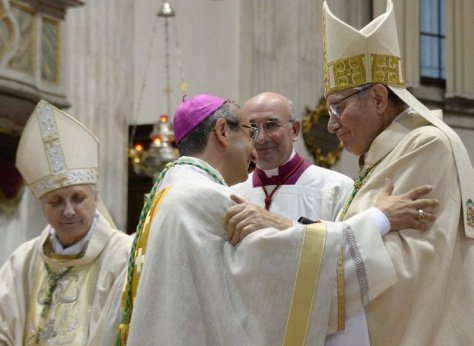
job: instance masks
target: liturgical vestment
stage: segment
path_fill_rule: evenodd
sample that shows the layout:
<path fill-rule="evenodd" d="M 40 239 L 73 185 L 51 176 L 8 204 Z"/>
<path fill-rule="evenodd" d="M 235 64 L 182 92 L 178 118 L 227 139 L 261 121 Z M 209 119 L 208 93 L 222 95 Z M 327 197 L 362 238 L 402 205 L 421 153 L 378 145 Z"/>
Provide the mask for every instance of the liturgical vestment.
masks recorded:
<path fill-rule="evenodd" d="M 264 171 L 258 169 L 250 174 L 246 182 L 231 186 L 248 201 L 264 208 L 266 195 L 271 195 L 270 212 L 281 215 L 296 221 L 302 216 L 312 220 L 322 220 L 335 221 L 338 214 L 342 208 L 348 194 L 351 190 L 353 185 L 352 179 L 340 173 L 311 164 L 304 159 L 299 168 L 291 172 L 302 159 L 295 151 L 294 156 L 285 164 L 277 168 L 279 174 L 275 176 L 267 176 Z"/>
<path fill-rule="evenodd" d="M 462 201 L 459 181 L 451 141 L 459 141 L 459 138 L 449 138 L 452 131 L 441 129 L 431 124 L 410 108 L 375 139 L 366 155 L 361 174 L 375 166 L 366 184 L 362 186 L 349 208 L 348 217 L 372 206 L 385 178 L 390 177 L 394 183 L 394 194 L 399 194 L 422 184 L 430 184 L 433 188 L 431 196 L 440 200 L 436 211 L 437 219 L 427 232 L 409 229 L 389 233 L 382 238 L 397 272 L 397 282 L 369 304 L 366 309 L 371 345 L 474 345 L 474 332 L 472 321 L 474 310 L 474 241 L 467 238 L 464 226 L 465 217 L 472 225 L 473 215 L 462 213 L 462 205 L 470 201 Z"/>
<path fill-rule="evenodd" d="M 156 191 L 161 193 L 159 206 L 149 212 L 153 215 L 146 248 L 136 248 L 135 269 L 141 273 L 137 291 L 134 299 L 127 345 L 276 345 L 284 343 L 305 342 L 309 345 L 322 345 L 328 332 L 335 329 L 335 325 L 328 327 L 336 318 L 336 267 L 341 245 L 344 249 L 346 276 L 346 306 L 348 311 L 361 309 L 363 296 L 372 300 L 394 283 L 394 271 L 381 240 L 377 226 L 368 213 L 363 213 L 343 223 L 327 223 L 309 226 L 297 225 L 283 231 L 269 228 L 252 233 L 235 247 L 226 241 L 223 221 L 226 211 L 233 203 L 229 197 L 234 191 L 225 184 L 221 175 L 204 161 L 188 157 L 183 157 L 168 169 Z M 365 271 L 363 289 L 356 273 L 356 261 Z"/>
<path fill-rule="evenodd" d="M 354 185 L 354 181 L 348 177 L 340 173 L 311 164 L 305 160 L 296 170 L 295 166 L 303 159 L 293 150 L 292 156 L 289 161 L 276 169 L 279 175 L 273 176 L 271 171 L 263 171 L 258 168 L 250 174 L 246 182 L 231 186 L 248 201 L 263 207 L 267 196 L 271 196 L 270 211 L 297 221 L 302 216 L 312 220 L 321 220 L 336 221 L 337 214 L 342 210 L 347 197 Z M 349 342 L 354 345 L 369 345 L 369 339 L 364 311 L 360 310 L 354 314 L 346 317 L 345 330 L 329 336 L 326 345 L 345 345 Z M 278 185 L 279 181 L 284 183 Z"/>
<path fill-rule="evenodd" d="M 90 334 L 99 332 L 94 330 L 107 298 L 119 275 L 124 269 L 128 261 L 132 238 L 118 230 L 112 229 L 108 221 L 100 215 L 85 251 L 82 255 L 73 257 L 51 254 L 51 244 L 49 240 L 51 226 L 47 226 L 40 236 L 21 245 L 0 270 L 0 345 L 50 345 L 54 344 L 83 345 L 87 344 Z M 48 295 L 51 282 L 55 281 L 53 293 Z"/>

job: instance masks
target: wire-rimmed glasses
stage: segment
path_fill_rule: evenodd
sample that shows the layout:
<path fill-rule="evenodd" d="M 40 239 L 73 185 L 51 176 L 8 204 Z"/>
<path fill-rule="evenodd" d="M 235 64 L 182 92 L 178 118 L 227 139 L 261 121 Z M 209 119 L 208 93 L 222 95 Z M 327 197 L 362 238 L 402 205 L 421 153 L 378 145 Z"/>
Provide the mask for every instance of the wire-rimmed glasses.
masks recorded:
<path fill-rule="evenodd" d="M 329 105 L 328 109 L 329 115 L 332 115 L 338 118 L 340 118 L 341 113 L 337 108 L 337 104 L 353 96 L 362 92 L 363 91 L 368 89 L 373 86 L 373 84 L 369 84 L 369 85 L 359 89 L 353 93 Z"/>
<path fill-rule="evenodd" d="M 252 141 L 254 144 L 258 136 L 258 132 L 259 130 L 258 126 L 254 126 L 253 124 L 248 125 L 244 125 L 244 124 L 226 120 L 227 123 L 232 126 L 239 127 L 240 129 L 244 128 L 248 129 L 248 132 L 244 131 Z"/>
<path fill-rule="evenodd" d="M 269 120 L 260 125 L 256 123 L 251 123 L 251 127 L 252 125 L 260 130 L 260 126 L 266 134 L 271 134 L 273 133 L 285 124 L 294 122 L 294 119 L 290 119 L 290 120 L 282 122 L 280 122 L 276 120 Z"/>

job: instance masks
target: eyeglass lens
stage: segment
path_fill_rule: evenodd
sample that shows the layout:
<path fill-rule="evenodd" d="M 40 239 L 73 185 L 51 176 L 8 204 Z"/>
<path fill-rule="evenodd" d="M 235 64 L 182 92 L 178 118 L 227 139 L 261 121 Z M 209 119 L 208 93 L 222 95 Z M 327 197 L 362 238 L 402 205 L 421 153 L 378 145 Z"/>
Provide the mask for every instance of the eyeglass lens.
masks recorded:
<path fill-rule="evenodd" d="M 252 123 L 251 125 L 256 127 L 260 129 L 260 126 L 262 127 L 264 131 L 268 134 L 274 132 L 280 127 L 286 124 L 286 123 L 290 123 L 294 120 L 289 120 L 281 123 L 275 120 L 269 120 L 267 121 L 261 125 L 257 124 L 258 123 Z"/>
<path fill-rule="evenodd" d="M 337 101 L 333 103 L 329 106 L 329 113 L 337 117 L 338 118 L 340 117 L 340 113 L 336 106 L 338 104 L 347 99 L 372 87 L 374 85 L 372 84 L 369 85 L 361 89 L 359 89 L 353 93 L 348 95 L 349 96 L 344 97 L 338 101 Z"/>
<path fill-rule="evenodd" d="M 258 131 L 259 129 L 258 127 L 253 125 L 254 124 L 246 125 L 240 123 L 234 122 L 227 120 L 227 123 L 232 126 L 236 126 L 242 129 L 243 128 L 244 128 L 248 129 L 248 133 L 247 131 L 244 131 L 251 139 L 254 143 L 258 135 Z"/>

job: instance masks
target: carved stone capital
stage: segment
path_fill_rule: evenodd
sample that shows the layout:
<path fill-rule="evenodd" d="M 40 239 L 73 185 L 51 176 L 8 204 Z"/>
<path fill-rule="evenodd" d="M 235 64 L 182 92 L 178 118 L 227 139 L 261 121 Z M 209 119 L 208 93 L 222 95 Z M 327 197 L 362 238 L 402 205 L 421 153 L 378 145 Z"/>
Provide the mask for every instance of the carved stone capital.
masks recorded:
<path fill-rule="evenodd" d="M 71 7 L 76 7 L 84 5 L 86 1 L 78 0 L 22 0 L 21 2 L 26 3 L 35 9 L 40 12 L 46 13 L 59 19 L 63 20 L 65 16 L 66 10 Z"/>

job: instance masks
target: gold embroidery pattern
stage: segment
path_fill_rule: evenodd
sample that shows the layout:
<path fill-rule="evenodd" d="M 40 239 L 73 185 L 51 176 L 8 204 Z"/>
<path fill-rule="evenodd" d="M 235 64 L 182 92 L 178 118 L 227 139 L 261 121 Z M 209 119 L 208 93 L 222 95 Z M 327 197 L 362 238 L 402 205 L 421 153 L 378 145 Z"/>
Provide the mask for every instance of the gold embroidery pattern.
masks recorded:
<path fill-rule="evenodd" d="M 314 299 L 317 294 L 317 288 L 326 240 L 326 225 L 323 223 L 317 223 L 306 226 L 302 245 L 290 308 L 284 338 L 283 345 L 304 345 L 307 337 Z"/>
<path fill-rule="evenodd" d="M 379 54 L 371 54 L 371 74 L 373 83 L 380 83 L 384 84 L 393 85 L 405 86 L 404 80 L 401 67 L 401 58 L 396 56 Z"/>
<path fill-rule="evenodd" d="M 366 59 L 364 54 L 338 60 L 328 63 L 327 58 L 326 46 L 325 44 L 324 53 L 325 60 L 324 73 L 325 96 L 333 92 L 346 89 L 351 88 L 368 83 L 380 83 L 388 85 L 393 85 L 405 87 L 404 79 L 401 66 L 401 58 L 393 55 L 375 54 L 371 54 L 371 80 L 366 80 L 366 73 L 364 61 Z"/>
<path fill-rule="evenodd" d="M 327 66 L 327 60 L 328 62 L 327 55 L 327 48 L 326 27 L 326 13 L 327 12 L 323 11 L 322 22 L 323 20 L 323 29 L 324 27 L 323 34 L 323 52 L 324 72 L 324 76 L 325 96 L 327 93 L 328 88 L 329 90 L 329 74 Z"/>
<path fill-rule="evenodd" d="M 326 95 L 335 91 L 341 90 L 354 87 L 368 83 L 366 82 L 366 72 L 364 64 L 364 54 L 338 60 L 325 64 L 325 93 Z"/>
<path fill-rule="evenodd" d="M 470 199 L 468 199 L 466 203 L 467 207 L 467 214 L 466 216 L 467 220 L 467 224 L 472 227 L 474 227 L 474 204 L 472 200 Z"/>

